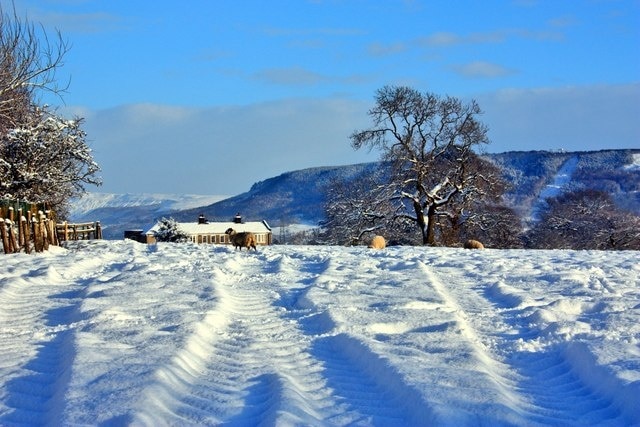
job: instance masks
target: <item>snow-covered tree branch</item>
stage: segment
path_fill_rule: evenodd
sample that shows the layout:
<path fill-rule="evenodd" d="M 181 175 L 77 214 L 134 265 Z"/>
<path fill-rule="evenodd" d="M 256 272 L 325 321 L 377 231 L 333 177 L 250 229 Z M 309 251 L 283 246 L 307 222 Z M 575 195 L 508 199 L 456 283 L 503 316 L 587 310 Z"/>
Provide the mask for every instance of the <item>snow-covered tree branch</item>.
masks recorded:
<path fill-rule="evenodd" d="M 58 116 L 52 108 L 39 105 L 38 96 L 43 92 L 50 92 L 60 96 L 67 86 L 60 86 L 56 77 L 56 70 L 63 65 L 63 58 L 70 48 L 58 31 L 51 40 L 44 29 L 18 17 L 15 11 L 7 12 L 0 5 L 0 197 L 24 200 L 30 202 L 45 203 L 63 215 L 70 199 L 83 193 L 85 184 L 100 185 L 102 181 L 96 175 L 99 169 L 86 142 L 86 133 L 81 129 L 82 119 L 68 120 Z"/>
<path fill-rule="evenodd" d="M 101 169 L 93 159 L 91 150 L 86 143 L 86 134 L 81 128 L 82 119 L 65 120 L 43 109 L 37 108 L 32 113 L 28 122 L 11 130 L 0 138 L 0 193 L 1 197 L 38 202 L 45 202 L 58 209 L 65 207 L 66 201 L 83 193 L 85 184 L 100 185 L 101 181 L 95 174 Z"/>
<path fill-rule="evenodd" d="M 397 212 L 395 217 L 413 221 L 420 231 L 423 244 L 435 245 L 437 220 L 441 210 L 471 195 L 482 196 L 483 192 L 474 190 L 482 178 L 478 166 L 483 162 L 474 151 L 476 147 L 488 143 L 487 127 L 477 119 L 482 112 L 475 100 L 465 103 L 455 97 L 441 97 L 431 93 L 422 93 L 407 87 L 386 86 L 376 92 L 376 105 L 368 112 L 374 124 L 372 128 L 354 132 L 351 136 L 352 145 L 356 150 L 366 146 L 381 151 L 381 158 L 392 164 L 391 183 L 395 188 L 393 197 L 398 198 L 405 212 Z"/>

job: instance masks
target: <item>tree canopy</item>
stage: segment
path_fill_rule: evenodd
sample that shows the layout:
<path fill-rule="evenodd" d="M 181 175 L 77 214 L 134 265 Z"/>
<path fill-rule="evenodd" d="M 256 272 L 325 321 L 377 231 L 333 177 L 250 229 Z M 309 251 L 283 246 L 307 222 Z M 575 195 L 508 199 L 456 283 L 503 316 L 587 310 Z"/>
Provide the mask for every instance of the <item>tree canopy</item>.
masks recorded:
<path fill-rule="evenodd" d="M 385 86 L 376 92 L 375 105 L 369 112 L 373 124 L 369 129 L 355 131 L 351 136 L 352 145 L 356 150 L 364 147 L 380 150 L 382 160 L 391 165 L 390 179 L 383 185 L 377 187 L 381 197 L 394 207 L 384 215 L 387 219 L 411 223 L 420 230 L 422 244 L 437 245 L 437 223 L 444 218 L 463 218 L 466 214 L 465 209 L 471 206 L 470 201 L 474 200 L 477 207 L 480 199 L 495 198 L 502 185 L 497 169 L 478 156 L 476 149 L 488 143 L 487 128 L 478 118 L 483 113 L 476 101 L 464 102 L 457 98 L 449 96 L 444 97 L 428 92 L 422 93 L 406 86 Z"/>
<path fill-rule="evenodd" d="M 40 103 L 40 94 L 47 92 L 61 96 L 68 85 L 60 85 L 56 77 L 56 72 L 63 64 L 64 55 L 70 50 L 68 45 L 58 31 L 52 39 L 42 27 L 37 27 L 25 19 L 20 19 L 14 9 L 9 13 L 0 7 L 0 197 L 46 204 L 64 214 L 70 198 L 83 194 L 85 184 L 100 185 L 102 180 L 95 175 L 100 171 L 86 142 L 86 133 L 81 129 L 82 119 L 77 118 L 70 120 L 60 117 L 54 109 Z"/>

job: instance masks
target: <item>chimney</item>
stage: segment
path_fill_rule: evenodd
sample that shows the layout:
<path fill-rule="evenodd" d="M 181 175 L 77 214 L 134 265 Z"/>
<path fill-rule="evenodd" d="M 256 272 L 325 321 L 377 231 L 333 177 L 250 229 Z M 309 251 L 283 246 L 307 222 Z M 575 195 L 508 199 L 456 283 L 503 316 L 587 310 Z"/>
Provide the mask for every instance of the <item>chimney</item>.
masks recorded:
<path fill-rule="evenodd" d="M 198 224 L 207 224 L 208 222 L 204 214 L 200 214 L 198 218 Z"/>
<path fill-rule="evenodd" d="M 234 218 L 233 221 L 233 222 L 237 224 L 241 224 L 242 222 L 242 215 L 241 217 L 240 213 L 237 213 Z"/>

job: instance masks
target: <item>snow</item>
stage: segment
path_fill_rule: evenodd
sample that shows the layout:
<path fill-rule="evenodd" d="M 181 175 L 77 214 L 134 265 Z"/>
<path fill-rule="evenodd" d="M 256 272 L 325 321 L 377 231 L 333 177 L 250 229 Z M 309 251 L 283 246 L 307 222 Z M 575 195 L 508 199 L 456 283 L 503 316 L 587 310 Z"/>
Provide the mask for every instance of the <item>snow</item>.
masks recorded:
<path fill-rule="evenodd" d="M 637 170 L 640 170 L 640 153 L 634 153 L 632 156 L 632 161 L 629 165 L 625 165 L 623 169 L 633 171 Z"/>
<path fill-rule="evenodd" d="M 640 266 L 638 252 L 490 250 L 476 251 L 448 248 L 392 247 L 379 251 L 358 247 L 269 246 L 252 253 L 234 251 L 228 246 L 160 243 L 148 246 L 131 241 L 84 241 L 36 255 L 17 254 L 4 256 L 0 272 L 0 425 L 254 425 L 262 422 L 267 425 L 627 425 L 640 424 Z"/>
<path fill-rule="evenodd" d="M 109 208 L 147 206 L 156 206 L 158 211 L 166 211 L 166 212 L 196 208 L 209 205 L 228 198 L 228 196 L 216 195 L 176 194 L 163 194 L 155 193 L 133 194 L 129 193 L 123 194 L 106 193 L 88 192 L 78 199 L 75 199 L 71 205 L 70 217 L 73 218 L 81 217 L 96 209 L 108 207 Z"/>
<path fill-rule="evenodd" d="M 564 162 L 554 177 L 553 182 L 547 185 L 543 188 L 538 196 L 538 201 L 534 204 L 530 218 L 535 221 L 539 221 L 541 212 L 545 207 L 547 199 L 560 196 L 563 192 L 565 186 L 571 182 L 571 178 L 577 167 L 579 160 L 578 156 L 573 156 Z"/>

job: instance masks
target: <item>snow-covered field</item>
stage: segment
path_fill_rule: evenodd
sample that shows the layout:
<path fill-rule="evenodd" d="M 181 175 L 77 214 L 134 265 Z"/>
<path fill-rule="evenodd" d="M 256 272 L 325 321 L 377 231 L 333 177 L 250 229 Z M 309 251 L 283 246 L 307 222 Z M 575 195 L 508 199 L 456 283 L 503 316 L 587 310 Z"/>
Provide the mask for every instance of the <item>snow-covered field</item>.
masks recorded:
<path fill-rule="evenodd" d="M 627 425 L 640 424 L 640 253 L 634 252 L 484 250 L 394 247 L 379 252 L 363 248 L 282 246 L 260 247 L 257 253 L 235 252 L 228 247 L 162 244 L 147 246 L 128 241 L 90 241 L 36 255 L 3 255 L 0 270 L 0 425 L 254 425 L 262 422 L 266 425 Z"/>

